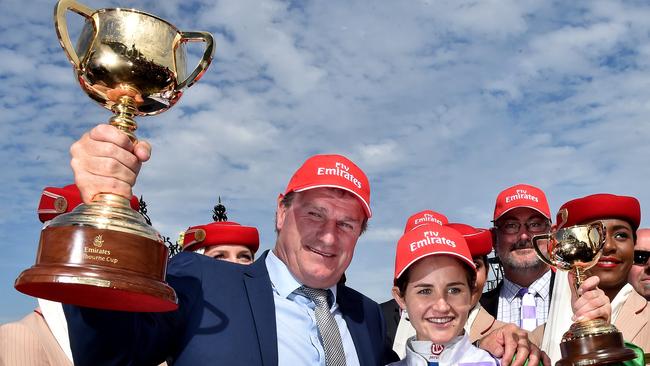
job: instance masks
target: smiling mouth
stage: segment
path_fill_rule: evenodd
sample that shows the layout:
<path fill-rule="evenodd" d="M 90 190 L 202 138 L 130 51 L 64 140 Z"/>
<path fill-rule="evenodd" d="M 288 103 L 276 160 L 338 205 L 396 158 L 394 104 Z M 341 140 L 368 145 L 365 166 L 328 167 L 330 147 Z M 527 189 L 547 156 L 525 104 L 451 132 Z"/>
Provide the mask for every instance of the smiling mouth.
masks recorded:
<path fill-rule="evenodd" d="M 332 254 L 323 252 L 316 249 L 312 247 L 308 247 L 310 251 L 311 251 L 317 254 L 327 258 L 332 258 L 336 255 Z"/>
<path fill-rule="evenodd" d="M 433 317 L 431 318 L 426 318 L 427 321 L 431 323 L 443 325 L 445 325 L 449 323 L 454 320 L 454 317 Z"/>
<path fill-rule="evenodd" d="M 623 262 L 617 259 L 618 258 L 608 257 L 604 257 L 606 258 L 602 258 L 598 261 L 597 266 L 605 268 L 609 268 L 614 267 Z"/>

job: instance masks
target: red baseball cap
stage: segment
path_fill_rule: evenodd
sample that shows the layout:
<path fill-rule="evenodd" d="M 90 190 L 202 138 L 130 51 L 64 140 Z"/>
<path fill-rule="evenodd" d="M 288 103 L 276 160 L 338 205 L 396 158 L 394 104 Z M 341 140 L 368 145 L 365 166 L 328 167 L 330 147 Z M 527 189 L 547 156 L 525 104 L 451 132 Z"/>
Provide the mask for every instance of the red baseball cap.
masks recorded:
<path fill-rule="evenodd" d="M 218 222 L 213 222 L 209 224 L 190 227 L 184 234 L 183 241 L 183 251 L 194 251 L 201 248 L 218 245 L 240 245 L 248 247 L 254 253 L 259 249 L 259 235 L 258 231 L 255 227 L 243 226 L 238 223 L 230 221 L 222 221 Z"/>
<path fill-rule="evenodd" d="M 397 244 L 395 264 L 394 282 L 413 264 L 422 258 L 434 255 L 446 255 L 455 257 L 466 263 L 472 268 L 476 269 L 471 253 L 465 240 L 459 232 L 447 226 L 442 226 L 434 224 L 429 224 L 418 227 L 405 233 L 399 240 Z"/>
<path fill-rule="evenodd" d="M 492 233 L 487 229 L 471 227 L 473 226 L 460 223 L 450 223 L 445 225 L 454 229 L 460 233 L 466 241 L 472 256 L 473 257 L 478 257 L 487 255 L 492 251 L 493 243 Z"/>
<path fill-rule="evenodd" d="M 59 215 L 70 212 L 79 205 L 83 203 L 79 189 L 74 183 L 61 188 L 57 187 L 47 187 L 43 190 L 37 210 L 40 222 L 45 222 L 51 220 Z M 134 194 L 129 202 L 132 209 L 138 211 L 139 209 L 139 200 Z"/>
<path fill-rule="evenodd" d="M 551 218 L 549 206 L 547 199 L 543 191 L 540 189 L 531 185 L 523 184 L 518 184 L 502 191 L 497 197 L 495 206 L 493 222 L 497 220 L 504 214 L 513 209 L 521 207 L 525 207 L 533 209 L 537 211 L 547 218 Z"/>
<path fill-rule="evenodd" d="M 558 228 L 567 227 L 587 223 L 601 219 L 620 219 L 628 222 L 632 227 L 632 229 L 636 231 L 640 224 L 641 217 L 640 204 L 636 198 L 628 196 L 620 196 L 612 194 L 603 194 L 601 193 L 587 196 L 569 201 L 563 204 L 559 210 L 556 218 L 557 222 Z"/>
<path fill-rule="evenodd" d="M 420 226 L 428 224 L 432 224 L 443 225 L 448 224 L 448 220 L 446 216 L 437 212 L 430 210 L 425 210 L 419 212 L 412 215 L 408 218 L 405 226 L 404 233 L 412 230 Z"/>
<path fill-rule="evenodd" d="M 347 158 L 341 155 L 331 154 L 333 155 L 315 155 L 307 159 L 299 169 L 294 174 L 289 182 L 284 194 L 285 195 L 291 192 L 299 192 L 314 188 L 329 187 L 343 189 L 353 194 L 360 200 L 368 218 L 372 216 L 370 205 L 370 188 L 368 179 L 365 174 L 357 165 Z"/>

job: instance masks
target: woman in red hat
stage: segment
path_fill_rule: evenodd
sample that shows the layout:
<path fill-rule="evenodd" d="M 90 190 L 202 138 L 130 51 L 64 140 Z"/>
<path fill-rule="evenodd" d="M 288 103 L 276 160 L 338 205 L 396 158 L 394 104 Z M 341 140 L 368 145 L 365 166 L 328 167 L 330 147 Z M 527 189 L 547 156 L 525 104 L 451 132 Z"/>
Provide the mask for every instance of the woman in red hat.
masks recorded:
<path fill-rule="evenodd" d="M 588 271 L 589 275 L 597 276 L 600 280 L 599 286 L 605 293 L 611 302 L 612 312 L 611 321 L 623 334 L 624 339 L 641 347 L 646 353 L 650 351 L 650 305 L 647 300 L 634 291 L 633 287 L 627 283 L 628 274 L 633 263 L 634 245 L 636 238 L 636 231 L 639 227 L 641 215 L 639 202 L 636 198 L 632 197 L 609 194 L 596 194 L 572 200 L 561 206 L 557 216 L 558 227 L 564 227 L 601 221 L 606 226 L 606 240 L 598 263 Z"/>
<path fill-rule="evenodd" d="M 255 253 L 259 247 L 259 235 L 256 227 L 243 226 L 235 222 L 229 221 L 219 221 L 204 225 L 191 227 L 183 234 L 183 251 L 191 251 L 221 260 L 247 265 L 253 263 Z"/>

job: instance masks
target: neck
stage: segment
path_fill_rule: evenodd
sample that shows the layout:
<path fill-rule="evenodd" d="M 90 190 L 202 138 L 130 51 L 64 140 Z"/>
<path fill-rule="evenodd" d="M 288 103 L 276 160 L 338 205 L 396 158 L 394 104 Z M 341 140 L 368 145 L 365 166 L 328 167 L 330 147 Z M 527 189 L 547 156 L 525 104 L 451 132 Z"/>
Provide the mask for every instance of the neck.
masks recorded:
<path fill-rule="evenodd" d="M 516 268 L 504 267 L 504 276 L 510 281 L 522 287 L 528 287 L 534 282 L 543 276 L 546 272 L 551 269 L 545 265 L 535 269 L 530 268 L 526 269 Z"/>
<path fill-rule="evenodd" d="M 609 299 L 610 303 L 612 302 L 618 293 L 619 293 L 623 286 L 619 286 L 621 287 L 617 287 L 603 288 L 602 289 L 606 295 Z"/>

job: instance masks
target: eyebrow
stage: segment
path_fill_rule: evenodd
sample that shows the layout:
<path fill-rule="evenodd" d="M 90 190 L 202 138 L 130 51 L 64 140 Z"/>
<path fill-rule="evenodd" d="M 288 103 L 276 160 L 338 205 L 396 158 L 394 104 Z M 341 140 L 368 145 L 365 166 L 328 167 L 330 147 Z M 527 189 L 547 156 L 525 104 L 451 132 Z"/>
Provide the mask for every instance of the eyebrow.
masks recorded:
<path fill-rule="evenodd" d="M 632 231 L 628 226 L 620 224 L 617 224 L 612 226 L 612 230 L 620 230 L 622 229 L 627 231 L 632 232 Z"/>
<path fill-rule="evenodd" d="M 460 281 L 455 281 L 457 282 L 452 282 L 445 284 L 446 287 L 455 286 L 459 286 L 459 285 L 463 286 L 467 286 L 468 285 L 464 282 Z M 427 283 L 422 283 L 412 286 L 415 288 L 428 288 L 435 287 L 434 285 Z"/>
<path fill-rule="evenodd" d="M 309 210 L 313 210 L 318 211 L 321 213 L 328 214 L 329 210 L 325 207 L 319 206 L 312 204 L 310 204 L 305 207 Z M 350 216 L 344 216 L 343 218 L 339 219 L 337 219 L 337 221 L 342 222 L 349 222 L 358 223 L 364 221 L 361 219 L 354 218 Z"/>

